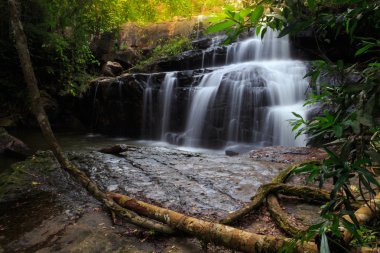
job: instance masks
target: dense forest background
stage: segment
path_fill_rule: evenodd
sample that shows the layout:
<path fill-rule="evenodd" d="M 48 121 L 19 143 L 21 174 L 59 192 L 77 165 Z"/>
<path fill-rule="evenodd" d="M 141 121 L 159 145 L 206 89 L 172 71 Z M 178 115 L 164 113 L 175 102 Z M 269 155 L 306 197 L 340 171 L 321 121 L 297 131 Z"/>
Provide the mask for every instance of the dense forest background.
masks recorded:
<path fill-rule="evenodd" d="M 147 25 L 152 22 L 157 22 L 171 20 L 175 17 L 188 17 L 220 11 L 227 2 L 223 0 L 189 1 L 161 1 L 153 0 L 135 1 L 123 0 L 103 1 L 99 0 L 93 1 L 55 1 L 32 0 L 21 2 L 21 16 L 28 39 L 31 54 L 40 87 L 43 92 L 48 112 L 54 111 L 57 106 L 51 96 L 62 95 L 78 95 L 86 89 L 87 81 L 96 75 L 100 68 L 100 63 L 91 50 L 91 44 L 98 39 L 105 33 L 117 34 L 122 24 L 132 21 L 142 26 Z M 20 89 L 24 85 L 10 29 L 9 16 L 7 1 L 1 1 L 0 6 L 1 11 L 0 26 L 0 58 L 2 59 L 0 69 L 0 77 L 1 87 L 0 102 L 2 125 L 22 125 L 29 121 L 25 89 Z"/>
<path fill-rule="evenodd" d="M 345 250 L 351 246 L 365 246 L 376 247 L 378 243 L 378 222 L 365 226 L 358 221 L 354 207 L 359 195 L 361 201 L 368 203 L 378 195 L 379 182 L 376 177 L 380 162 L 380 18 L 380 1 L 349 0 L 319 1 L 315 0 L 299 1 L 288 0 L 280 1 L 247 1 L 232 5 L 224 1 L 121 1 L 51 1 L 37 0 L 22 2 L 21 9 L 22 17 L 35 70 L 47 110 L 54 111 L 56 104 L 49 98 L 70 95 L 77 96 L 86 89 L 87 81 L 99 71 L 99 62 L 91 50 L 91 42 L 106 32 L 116 33 L 122 23 L 132 21 L 141 23 L 169 20 L 177 16 L 187 17 L 214 13 L 208 32 L 217 32 L 224 31 L 228 36 L 227 42 L 234 41 L 244 30 L 251 29 L 258 35 L 263 34 L 270 28 L 280 31 L 280 36 L 288 35 L 295 37 L 302 35 L 308 37 L 315 59 L 307 76 L 310 80 L 311 93 L 306 104 L 320 104 L 323 109 L 322 113 L 316 117 L 308 120 L 296 115 L 298 119 L 293 121 L 293 130 L 308 134 L 310 145 L 323 147 L 329 156 L 321 165 L 309 164 L 296 169 L 296 173 L 309 173 L 308 181 L 318 181 L 321 187 L 330 178 L 333 183 L 329 201 L 322 207 L 321 214 L 325 221 L 312 227 L 298 239 L 308 241 L 316 235 L 322 252 L 329 252 L 329 244 L 334 245 L 336 251 Z M 0 53 L 0 79 L 1 85 L 0 106 L 2 125 L 25 124 L 28 120 L 28 102 L 9 24 L 7 3 L 3 1 L 0 5 L 0 24 L 1 28 Z M 341 225 L 355 237 L 354 241 L 342 241 Z M 350 179 L 354 177 L 359 181 L 353 189 Z"/>

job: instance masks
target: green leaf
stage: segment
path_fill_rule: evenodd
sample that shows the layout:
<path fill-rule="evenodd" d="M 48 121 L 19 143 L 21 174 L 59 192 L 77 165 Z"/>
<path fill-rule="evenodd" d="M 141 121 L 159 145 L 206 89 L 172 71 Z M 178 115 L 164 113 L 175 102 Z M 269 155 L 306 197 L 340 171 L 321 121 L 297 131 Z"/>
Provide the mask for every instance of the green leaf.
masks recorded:
<path fill-rule="evenodd" d="M 314 182 L 317 177 L 318 177 L 320 172 L 319 169 L 317 170 L 312 171 L 306 180 L 307 183 L 311 183 Z"/>
<path fill-rule="evenodd" d="M 259 6 L 251 13 L 250 17 L 250 21 L 254 23 L 258 22 L 262 16 L 264 11 L 264 7 L 263 6 Z"/>
<path fill-rule="evenodd" d="M 355 57 L 362 54 L 366 52 L 371 48 L 375 46 L 371 44 L 366 44 L 365 46 L 356 51 L 355 56 Z"/>
<path fill-rule="evenodd" d="M 293 173 L 296 174 L 307 172 L 319 171 L 319 166 L 318 166 L 314 164 L 306 164 L 293 170 Z"/>
<path fill-rule="evenodd" d="M 350 233 L 354 235 L 354 236 L 357 240 L 361 241 L 361 236 L 359 235 L 357 230 L 354 224 L 350 222 L 343 218 L 342 220 L 341 218 L 341 221 L 343 225 Z M 351 215 L 350 216 L 351 218 Z"/>
<path fill-rule="evenodd" d="M 334 128 L 334 133 L 337 138 L 341 138 L 343 133 L 343 127 L 340 125 L 336 125 L 332 128 Z"/>
<path fill-rule="evenodd" d="M 308 3 L 308 7 L 312 10 L 314 11 L 316 7 L 316 1 L 314 0 L 308 0 L 307 3 Z"/>
<path fill-rule="evenodd" d="M 263 37 L 264 37 L 267 30 L 267 27 L 265 27 L 261 32 L 261 39 L 263 39 Z"/>
<path fill-rule="evenodd" d="M 219 23 L 209 26 L 206 31 L 208 32 L 206 33 L 213 33 L 221 31 L 234 25 L 235 24 L 237 24 L 232 20 L 228 20 L 230 19 L 223 21 Z"/>
<path fill-rule="evenodd" d="M 355 120 L 351 121 L 347 121 L 353 130 L 355 134 L 359 134 L 360 132 L 360 125 L 359 121 Z"/>
<path fill-rule="evenodd" d="M 252 11 L 252 9 L 251 8 L 248 8 L 241 10 L 239 14 L 240 14 L 240 16 L 244 18 L 244 17 L 249 16 L 249 15 Z"/>
<path fill-rule="evenodd" d="M 297 123 L 293 125 L 292 132 L 293 132 L 297 129 L 302 125 L 302 122 L 297 122 Z"/>
<path fill-rule="evenodd" d="M 328 246 L 328 241 L 327 237 L 325 233 L 324 232 L 321 236 L 321 242 L 320 249 L 320 253 L 330 253 L 329 244 Z"/>
<path fill-rule="evenodd" d="M 255 32 L 256 36 L 259 36 L 260 32 L 261 32 L 262 26 L 257 26 Z"/>
<path fill-rule="evenodd" d="M 297 118 L 298 118 L 302 119 L 303 117 L 301 115 L 294 112 L 292 112 L 293 115 Z"/>
<path fill-rule="evenodd" d="M 225 16 L 221 17 L 222 16 L 215 16 L 207 18 L 207 22 L 216 23 L 218 23 L 222 21 L 226 18 Z"/>
<path fill-rule="evenodd" d="M 370 193 L 375 195 L 376 193 L 374 189 L 373 189 L 368 181 L 363 175 L 359 175 L 359 178 L 360 180 L 368 190 Z"/>
<path fill-rule="evenodd" d="M 377 181 L 372 173 L 366 169 L 365 168 L 357 167 L 356 170 L 359 174 L 361 174 L 370 182 L 380 188 L 380 183 Z"/>

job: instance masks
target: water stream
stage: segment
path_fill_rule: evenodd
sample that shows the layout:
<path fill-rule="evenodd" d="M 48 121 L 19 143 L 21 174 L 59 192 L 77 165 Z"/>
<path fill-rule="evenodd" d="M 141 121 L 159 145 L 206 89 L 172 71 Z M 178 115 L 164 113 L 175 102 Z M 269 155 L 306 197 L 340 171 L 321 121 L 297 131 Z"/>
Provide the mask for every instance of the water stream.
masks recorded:
<path fill-rule="evenodd" d="M 212 62 L 208 70 L 199 75 L 199 81 L 192 84 L 188 93 L 188 102 L 186 107 L 181 113 L 184 120 L 182 128 L 171 126 L 174 118 L 173 108 L 179 107 L 176 82 L 178 77 L 178 72 L 168 72 L 162 82 L 159 94 L 160 114 L 157 118 L 162 122 L 155 122 L 149 127 L 144 126 L 143 132 L 152 139 L 157 139 L 179 145 L 194 147 L 222 147 L 242 143 L 260 146 L 282 145 L 287 146 L 305 146 L 305 136 L 301 136 L 295 139 L 288 120 L 294 117 L 292 112 L 305 116 L 305 110 L 302 105 L 304 101 L 308 83 L 304 78 L 307 68 L 305 63 L 291 58 L 290 42 L 287 37 L 277 38 L 277 32 L 268 31 L 262 41 L 257 35 L 247 39 L 227 46 L 225 57 L 225 66 L 215 66 L 219 38 L 214 39 L 211 47 L 203 51 L 202 58 L 202 68 L 206 61 L 205 57 L 209 54 L 208 62 Z M 148 122 L 152 116 L 149 112 L 153 111 L 151 88 L 148 84 L 144 94 L 144 122 Z"/>

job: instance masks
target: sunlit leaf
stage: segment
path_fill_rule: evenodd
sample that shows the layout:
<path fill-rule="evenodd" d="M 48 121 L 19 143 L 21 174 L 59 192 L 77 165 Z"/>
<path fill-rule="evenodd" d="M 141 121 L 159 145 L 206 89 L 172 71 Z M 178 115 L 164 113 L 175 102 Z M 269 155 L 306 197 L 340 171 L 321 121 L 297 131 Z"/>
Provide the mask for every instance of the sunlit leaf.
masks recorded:
<path fill-rule="evenodd" d="M 212 25 L 207 28 L 207 33 L 214 33 L 219 32 L 236 24 L 233 20 L 226 20 L 219 23 L 215 24 Z"/>
<path fill-rule="evenodd" d="M 264 11 L 264 7 L 260 5 L 261 6 L 259 6 L 251 13 L 250 17 L 250 21 L 254 23 L 259 21 L 259 20 L 262 16 Z"/>

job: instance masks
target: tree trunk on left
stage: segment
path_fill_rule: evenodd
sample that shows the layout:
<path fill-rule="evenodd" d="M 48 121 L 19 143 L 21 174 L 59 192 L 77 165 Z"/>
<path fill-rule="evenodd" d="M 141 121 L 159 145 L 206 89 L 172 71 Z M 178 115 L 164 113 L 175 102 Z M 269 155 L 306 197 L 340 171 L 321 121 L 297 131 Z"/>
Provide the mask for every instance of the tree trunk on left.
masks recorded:
<path fill-rule="evenodd" d="M 44 137 L 62 168 L 68 172 L 74 177 L 96 198 L 128 221 L 144 228 L 151 229 L 165 233 L 171 233 L 174 231 L 167 226 L 146 219 L 116 204 L 113 200 L 109 199 L 105 193 L 101 191 L 95 183 L 82 171 L 69 161 L 58 142 L 52 130 L 47 116 L 42 103 L 41 97 L 33 67 L 28 47 L 27 40 L 19 15 L 19 4 L 17 0 L 8 0 L 10 13 L 10 21 L 14 35 L 15 43 L 22 69 L 24 78 L 27 85 L 28 93 L 30 100 L 31 109 L 38 122 Z"/>

